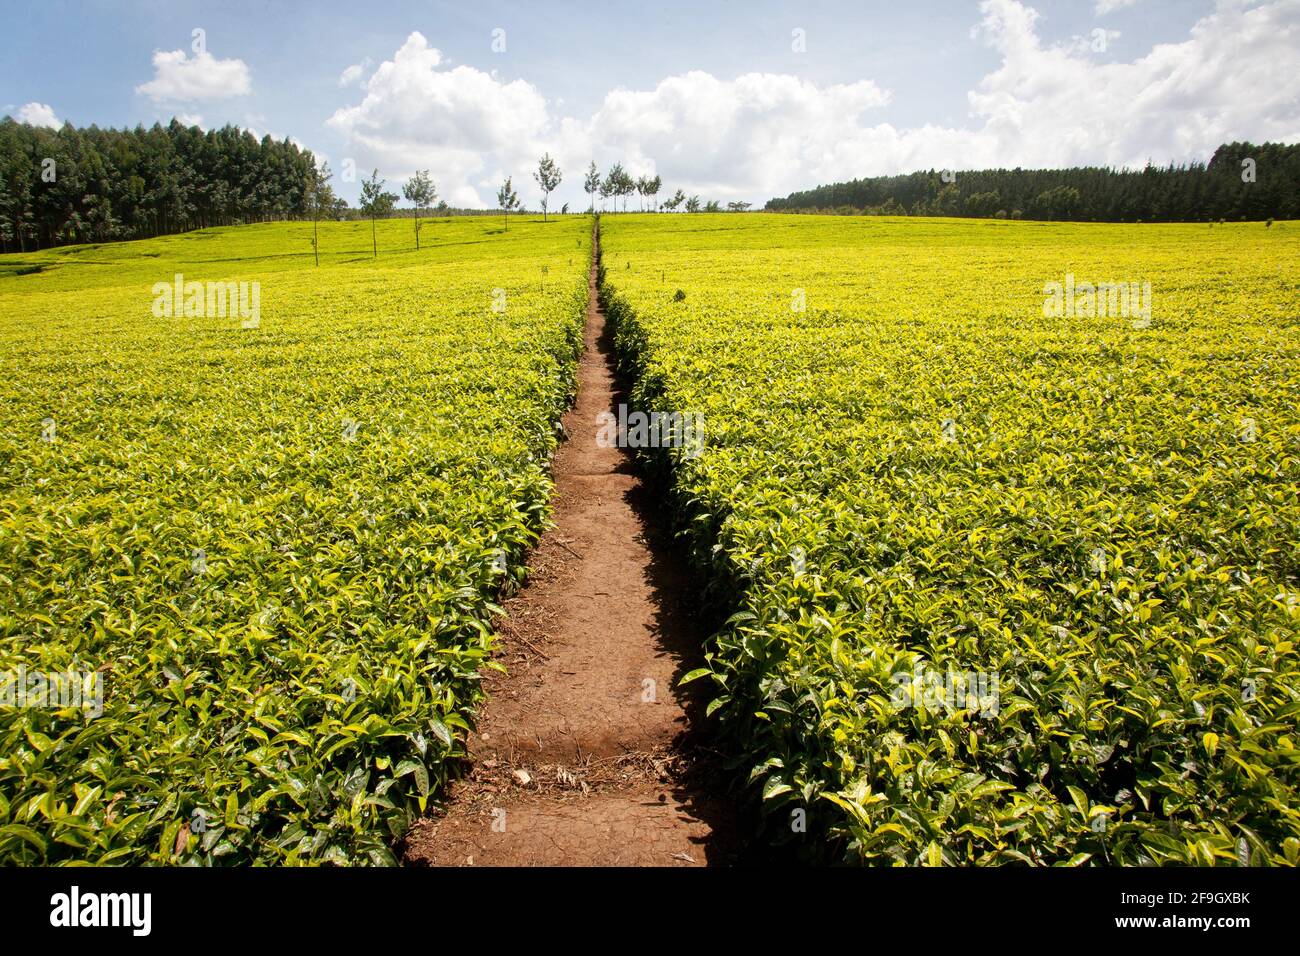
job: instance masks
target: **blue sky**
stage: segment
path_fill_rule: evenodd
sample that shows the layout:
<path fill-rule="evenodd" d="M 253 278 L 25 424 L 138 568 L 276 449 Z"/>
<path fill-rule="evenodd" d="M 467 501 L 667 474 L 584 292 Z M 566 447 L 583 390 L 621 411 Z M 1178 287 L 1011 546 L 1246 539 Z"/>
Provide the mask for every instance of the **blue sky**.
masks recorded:
<path fill-rule="evenodd" d="M 364 172 L 375 166 L 393 183 L 428 166 L 445 199 L 466 204 L 489 201 L 501 176 L 512 174 L 524 200 L 535 199 L 529 172 L 543 149 L 558 157 L 567 177 L 555 201 L 582 203 L 581 169 L 592 158 L 603 168 L 616 159 L 704 198 L 762 200 L 826 180 L 931 167 L 960 169 L 991 165 L 1131 164 L 1203 158 L 1224 139 L 1300 137 L 1300 0 L 998 0 L 782 4 L 773 2 L 564 3 L 318 2 L 45 2 L 10 5 L 0 46 L 0 110 L 36 122 L 126 126 L 181 116 L 208 128 L 230 122 L 301 142 L 341 169 L 346 159 Z M 338 178 L 335 187 L 351 200 L 357 185 Z M 200 53 L 193 29 L 204 30 Z"/>

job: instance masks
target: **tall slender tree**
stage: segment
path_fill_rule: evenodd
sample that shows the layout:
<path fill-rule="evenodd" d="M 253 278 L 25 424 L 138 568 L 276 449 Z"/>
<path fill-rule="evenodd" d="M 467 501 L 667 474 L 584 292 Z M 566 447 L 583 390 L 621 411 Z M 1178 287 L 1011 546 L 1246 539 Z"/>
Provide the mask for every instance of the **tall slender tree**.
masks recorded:
<path fill-rule="evenodd" d="M 609 196 L 615 197 L 615 210 L 617 213 L 617 200 L 622 194 L 622 184 L 626 176 L 621 163 L 615 163 L 608 171 L 602 185 L 602 198 Z"/>
<path fill-rule="evenodd" d="M 505 230 L 508 231 L 508 216 L 511 211 L 519 206 L 519 201 L 516 193 L 512 187 L 512 177 L 507 177 L 498 192 L 497 197 L 499 206 L 505 215 Z"/>
<path fill-rule="evenodd" d="M 651 200 L 653 209 L 657 210 L 657 206 L 655 203 L 655 198 L 662 187 L 662 179 L 660 175 L 656 174 L 653 178 L 648 179 L 646 186 L 646 194 Z"/>
<path fill-rule="evenodd" d="M 618 195 L 623 196 L 623 211 L 627 212 L 627 198 L 636 190 L 636 180 L 628 173 L 620 168 L 620 175 L 617 186 Z"/>
<path fill-rule="evenodd" d="M 437 192 L 429 176 L 429 170 L 417 171 L 405 184 L 403 188 L 403 196 L 415 207 L 415 235 L 417 252 L 420 248 L 420 222 L 419 215 L 421 210 L 432 206 L 437 196 Z"/>
<path fill-rule="evenodd" d="M 594 214 L 594 201 L 596 192 L 600 189 L 601 178 L 594 160 L 591 163 L 584 180 L 584 190 L 590 195 L 590 212 Z"/>
<path fill-rule="evenodd" d="M 376 168 L 369 179 L 363 180 L 359 200 L 360 209 L 372 220 L 372 255 L 377 258 L 376 218 L 386 216 L 390 213 L 397 196 L 384 190 L 385 180 L 379 178 Z"/>
<path fill-rule="evenodd" d="M 309 183 L 309 205 L 313 219 L 313 250 L 315 258 L 315 265 L 319 267 L 319 238 L 318 225 L 322 212 L 331 209 L 334 203 L 334 196 L 332 188 L 329 183 L 332 178 L 332 173 L 327 162 L 323 162 L 315 168 Z"/>
<path fill-rule="evenodd" d="M 547 221 L 547 215 L 550 193 L 556 189 L 562 180 L 561 170 L 547 152 L 540 158 L 538 170 L 532 175 L 543 193 L 542 204 L 544 216 L 544 222 Z"/>

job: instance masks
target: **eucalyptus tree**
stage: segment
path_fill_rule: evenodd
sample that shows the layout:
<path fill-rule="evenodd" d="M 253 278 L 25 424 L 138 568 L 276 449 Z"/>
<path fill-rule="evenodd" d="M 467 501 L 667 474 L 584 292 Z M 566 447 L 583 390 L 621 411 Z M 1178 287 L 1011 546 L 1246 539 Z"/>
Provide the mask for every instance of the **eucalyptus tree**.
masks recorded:
<path fill-rule="evenodd" d="M 547 215 L 550 193 L 556 189 L 562 180 L 562 173 L 558 166 L 546 152 L 539 161 L 538 170 L 532 175 L 543 193 L 542 204 L 544 216 L 544 222 L 547 221 Z"/>
<path fill-rule="evenodd" d="M 512 186 L 512 177 L 507 177 L 497 193 L 498 204 L 505 215 L 505 228 L 508 232 L 508 214 L 514 209 L 518 208 L 520 204 L 516 193 Z"/>
<path fill-rule="evenodd" d="M 655 202 L 655 198 L 662 187 L 662 179 L 660 175 L 656 174 L 655 176 L 646 180 L 645 193 L 651 200 L 652 205 L 652 209 L 657 209 Z"/>
<path fill-rule="evenodd" d="M 307 200 L 313 219 L 313 236 L 312 243 L 316 266 L 319 267 L 319 246 L 318 225 L 322 212 L 333 208 L 335 201 L 333 190 L 329 183 L 332 178 L 332 173 L 327 162 L 322 162 L 319 167 L 314 167 L 308 180 L 307 191 Z"/>
<path fill-rule="evenodd" d="M 584 191 L 588 193 L 590 197 L 590 212 L 594 214 L 594 201 L 596 192 L 600 189 L 601 183 L 601 178 L 593 159 L 591 163 L 584 180 Z"/>
<path fill-rule="evenodd" d="M 620 176 L 617 182 L 618 190 L 618 195 L 622 196 L 624 200 L 623 211 L 626 212 L 627 208 L 627 199 L 636 189 L 636 182 L 630 174 L 620 168 Z"/>
<path fill-rule="evenodd" d="M 602 184 L 602 199 L 611 196 L 615 198 L 615 210 L 617 213 L 617 200 L 622 194 L 622 187 L 624 180 L 628 178 L 621 164 L 616 162 L 608 172 Z"/>
<path fill-rule="evenodd" d="M 403 188 L 403 196 L 415 207 L 415 235 L 417 252 L 420 247 L 420 221 L 419 216 L 421 209 L 428 208 L 432 206 L 437 196 L 437 191 L 429 176 L 429 170 L 417 171 L 413 177 L 406 182 Z"/>
<path fill-rule="evenodd" d="M 359 201 L 361 211 L 370 218 L 372 223 L 372 254 L 377 258 L 376 218 L 387 217 L 391 212 L 398 197 L 394 194 L 384 190 L 386 181 L 378 177 L 378 169 L 374 169 L 371 177 L 362 182 Z"/>

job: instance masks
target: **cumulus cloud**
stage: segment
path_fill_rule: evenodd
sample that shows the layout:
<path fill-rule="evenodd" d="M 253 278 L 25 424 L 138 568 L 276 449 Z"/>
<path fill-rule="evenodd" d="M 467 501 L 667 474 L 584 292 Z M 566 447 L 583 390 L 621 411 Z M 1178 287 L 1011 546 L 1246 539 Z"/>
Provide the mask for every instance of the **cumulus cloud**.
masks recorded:
<path fill-rule="evenodd" d="M 337 110 L 326 123 L 343 134 L 357 156 L 359 169 L 375 165 L 394 176 L 427 167 L 438 170 L 440 187 L 449 202 L 478 205 L 481 200 L 473 185 L 489 165 L 521 169 L 532 163 L 549 144 L 544 140 L 549 118 L 545 100 L 535 87 L 522 80 L 503 82 L 490 74 L 464 65 L 442 70 L 443 56 L 418 32 L 411 33 L 392 59 L 382 62 L 365 84 L 362 103 Z"/>
<path fill-rule="evenodd" d="M 1104 15 L 1119 9 L 1135 5 L 1140 0 L 1095 0 L 1094 8 L 1096 15 Z"/>
<path fill-rule="evenodd" d="M 46 104 L 35 102 L 29 102 L 21 107 L 16 114 L 17 121 L 35 126 L 42 126 L 57 129 L 61 128 L 63 124 L 57 117 L 52 107 Z"/>
<path fill-rule="evenodd" d="M 373 61 L 367 56 L 363 61 L 349 66 L 342 71 L 339 78 L 338 85 L 341 87 L 347 87 L 358 83 Z"/>
<path fill-rule="evenodd" d="M 984 0 L 981 36 L 1002 55 L 1002 64 L 968 95 L 972 113 L 983 122 L 980 133 L 1010 165 L 1069 165 L 1078 163 L 1128 165 L 1206 157 L 1219 143 L 1239 139 L 1295 141 L 1300 135 L 1300 105 L 1292 91 L 1292 78 L 1300 64 L 1300 5 L 1287 0 L 1251 5 L 1235 0 L 1222 0 L 1214 12 L 1195 23 L 1186 42 L 1159 44 L 1133 62 L 1098 63 L 1073 45 L 1044 45 L 1036 35 L 1033 12 L 1017 0 Z"/>
<path fill-rule="evenodd" d="M 740 186 L 742 190 L 766 192 L 820 167 L 839 139 L 860 131 L 863 114 L 887 104 L 890 95 L 868 79 L 850 84 L 822 86 L 790 75 L 751 73 L 727 81 L 698 70 L 665 79 L 650 91 L 615 90 L 607 94 L 599 110 L 585 123 L 570 122 L 565 128 L 580 147 L 588 145 L 587 151 L 623 157 L 633 173 L 654 172 L 674 181 L 688 180 L 693 188 L 723 193 Z M 556 145 L 563 152 L 568 143 Z"/>
<path fill-rule="evenodd" d="M 363 170 L 377 165 L 391 180 L 428 166 L 451 203 L 489 204 L 501 177 L 512 172 L 522 199 L 538 198 L 529 174 L 543 150 L 556 157 L 567 174 L 559 199 L 581 199 L 580 174 L 593 157 L 602 168 L 621 160 L 633 174 L 660 174 L 669 190 L 679 188 L 721 200 L 758 200 L 832 180 L 932 168 L 1095 165 L 1131 166 L 1206 157 L 1220 143 L 1239 139 L 1300 141 L 1300 111 L 1292 78 L 1300 67 L 1300 5 L 1291 0 L 1223 0 L 1178 43 L 1160 43 L 1132 62 L 1101 62 L 1095 44 L 1076 38 L 1051 44 L 1040 37 L 1039 13 L 1024 0 L 983 0 L 971 37 L 995 50 L 1000 63 L 967 94 L 969 120 L 960 126 L 895 126 L 872 115 L 890 102 L 890 93 L 868 78 L 846 84 L 821 84 L 788 74 L 752 73 L 728 79 L 697 70 L 667 77 L 650 89 L 612 89 L 591 116 L 565 116 L 526 80 L 507 81 L 468 66 L 450 66 L 420 33 L 414 33 L 365 83 L 362 102 L 338 110 L 330 120 Z"/>
<path fill-rule="evenodd" d="M 252 91 L 249 67 L 240 59 L 218 59 L 205 49 L 191 57 L 183 50 L 169 51 L 156 51 L 153 56 L 154 79 L 137 87 L 135 92 L 145 94 L 155 101 L 187 102 L 219 99 L 246 95 Z"/>

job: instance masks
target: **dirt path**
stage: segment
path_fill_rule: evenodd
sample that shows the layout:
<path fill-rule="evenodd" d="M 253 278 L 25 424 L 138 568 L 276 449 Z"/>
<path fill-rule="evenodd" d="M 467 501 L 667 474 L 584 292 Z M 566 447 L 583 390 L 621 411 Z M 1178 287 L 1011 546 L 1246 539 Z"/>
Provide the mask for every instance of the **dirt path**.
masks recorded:
<path fill-rule="evenodd" d="M 488 699 L 470 743 L 473 771 L 452 786 L 446 815 L 423 820 L 407 837 L 407 862 L 441 865 L 699 865 L 731 862 L 736 850 L 730 807 L 720 794 L 713 756 L 694 741 L 688 725 L 703 722 L 699 698 L 676 686 L 680 676 L 699 663 L 703 635 L 691 613 L 687 577 L 670 549 L 664 527 L 627 451 L 597 446 L 597 416 L 624 401 L 615 381 L 612 335 L 596 297 L 596 274 L 593 266 L 577 402 L 563 420 L 568 437 L 554 458 L 556 527 L 544 535 L 528 561 L 532 570 L 527 586 L 505 605 L 501 658 L 510 672 L 485 679 Z"/>

